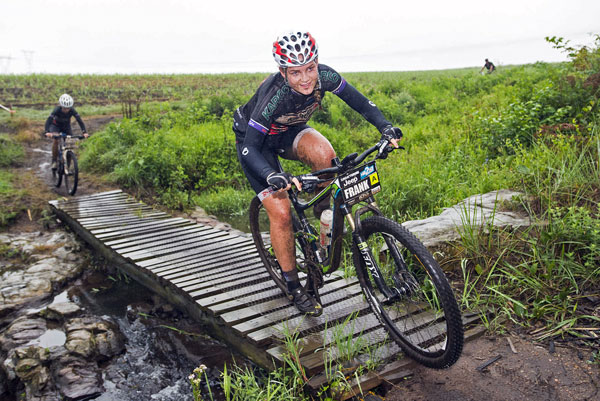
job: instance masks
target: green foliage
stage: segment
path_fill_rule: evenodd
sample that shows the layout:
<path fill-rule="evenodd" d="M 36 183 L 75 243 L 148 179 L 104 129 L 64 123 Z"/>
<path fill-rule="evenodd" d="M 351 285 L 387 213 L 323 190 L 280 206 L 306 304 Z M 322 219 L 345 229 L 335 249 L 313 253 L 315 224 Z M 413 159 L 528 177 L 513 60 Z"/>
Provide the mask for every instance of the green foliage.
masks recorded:
<path fill-rule="evenodd" d="M 8 167 L 16 164 L 21 161 L 24 156 L 24 150 L 22 146 L 14 141 L 8 136 L 4 134 L 0 134 L 0 167 Z"/>
<path fill-rule="evenodd" d="M 0 169 L 0 227 L 8 225 L 19 213 L 25 209 L 25 207 L 21 201 L 22 193 L 14 188 L 12 181 L 14 179 L 14 175 L 6 170 Z"/>
<path fill-rule="evenodd" d="M 146 116 L 110 125 L 105 132 L 93 136 L 85 143 L 85 151 L 81 158 L 81 166 L 97 172 L 108 173 L 117 182 L 127 187 L 151 188 L 158 192 L 163 203 L 168 206 L 176 208 L 189 207 L 193 194 L 220 186 L 232 185 L 242 189 L 244 184 L 235 149 L 233 132 L 222 122 L 218 120 L 196 124 L 189 124 L 189 115 L 179 118 L 170 111 L 154 122 L 160 126 L 151 131 L 144 128 L 152 117 Z M 196 117 L 199 109 L 191 108 L 190 112 Z"/>

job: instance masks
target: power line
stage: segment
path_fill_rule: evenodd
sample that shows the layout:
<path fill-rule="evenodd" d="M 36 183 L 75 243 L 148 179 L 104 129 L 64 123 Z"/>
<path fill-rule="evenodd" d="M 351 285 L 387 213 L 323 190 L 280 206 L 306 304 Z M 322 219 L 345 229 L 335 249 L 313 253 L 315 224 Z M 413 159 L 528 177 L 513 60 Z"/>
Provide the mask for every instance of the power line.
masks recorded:
<path fill-rule="evenodd" d="M 7 56 L 0 56 L 0 64 L 2 71 L 3 75 L 4 74 L 8 73 L 10 64 L 10 60 L 15 59 L 9 55 Z"/>
<path fill-rule="evenodd" d="M 32 71 L 32 66 L 33 54 L 36 52 L 32 50 L 22 50 L 25 60 L 27 67 L 28 72 L 31 73 Z"/>

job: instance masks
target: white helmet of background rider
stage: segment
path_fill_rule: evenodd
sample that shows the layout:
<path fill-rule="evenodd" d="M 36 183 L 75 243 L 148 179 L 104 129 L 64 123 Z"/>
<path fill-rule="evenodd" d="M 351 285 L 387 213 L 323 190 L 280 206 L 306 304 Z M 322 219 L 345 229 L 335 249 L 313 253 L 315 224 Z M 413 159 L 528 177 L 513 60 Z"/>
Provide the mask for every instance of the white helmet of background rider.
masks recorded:
<path fill-rule="evenodd" d="M 280 35 L 273 44 L 273 56 L 278 66 L 285 68 L 290 67 L 301 66 L 309 63 L 318 57 L 318 46 L 316 42 L 309 32 L 299 32 L 290 32 Z"/>
<path fill-rule="evenodd" d="M 72 97 L 71 96 L 67 94 L 64 94 L 60 96 L 59 100 L 59 104 L 61 107 L 70 108 L 72 107 L 74 102 Z"/>

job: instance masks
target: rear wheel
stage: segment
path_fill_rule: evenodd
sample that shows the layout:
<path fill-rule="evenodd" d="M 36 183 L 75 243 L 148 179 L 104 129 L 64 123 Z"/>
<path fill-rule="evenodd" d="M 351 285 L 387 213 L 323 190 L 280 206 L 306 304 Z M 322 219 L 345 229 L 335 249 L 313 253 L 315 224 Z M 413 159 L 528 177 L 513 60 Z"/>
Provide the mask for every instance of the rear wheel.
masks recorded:
<path fill-rule="evenodd" d="M 66 151 L 66 165 L 64 177 L 65 183 L 66 188 L 69 195 L 73 195 L 76 193 L 78 182 L 78 164 L 77 159 L 75 153 L 71 151 Z"/>
<path fill-rule="evenodd" d="M 408 356 L 427 367 L 439 369 L 449 367 L 457 361 L 462 351 L 464 335 L 461 315 L 452 290 L 442 269 L 422 243 L 401 225 L 382 216 L 372 216 L 361 222 L 362 233 L 366 245 L 358 246 L 353 243 L 353 255 L 358 277 L 364 292 L 373 310 L 392 338 Z M 376 275 L 380 275 L 385 285 L 379 285 L 375 280 Z M 364 262 L 372 256 L 372 262 Z"/>
<path fill-rule="evenodd" d="M 258 253 L 268 272 L 276 284 L 286 296 L 289 296 L 285 280 L 282 275 L 282 271 L 270 242 L 269 231 L 270 233 L 270 224 L 266 211 L 258 197 L 254 197 L 250 205 L 249 214 L 251 232 Z M 294 214 L 292 220 L 295 236 L 296 265 L 299 273 L 301 283 L 307 291 L 312 292 L 312 280 L 318 281 L 321 276 L 320 282 L 315 285 L 320 286 L 322 283 L 322 275 L 318 276 L 318 267 L 313 265 L 312 249 L 307 239 L 308 234 L 301 231 L 299 222 Z M 311 281 L 307 279 L 307 274 L 310 270 Z"/>

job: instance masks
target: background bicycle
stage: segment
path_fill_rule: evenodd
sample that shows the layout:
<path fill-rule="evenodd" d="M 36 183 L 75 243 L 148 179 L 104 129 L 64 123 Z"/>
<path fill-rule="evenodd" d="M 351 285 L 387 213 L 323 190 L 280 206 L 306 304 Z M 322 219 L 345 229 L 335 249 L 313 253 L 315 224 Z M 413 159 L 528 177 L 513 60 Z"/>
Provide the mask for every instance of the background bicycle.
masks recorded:
<path fill-rule="evenodd" d="M 74 151 L 77 141 L 85 138 L 85 136 L 71 135 L 62 132 L 52 137 L 59 139 L 58 156 L 56 168 L 52 168 L 53 181 L 56 188 L 60 187 L 63 180 L 64 182 L 66 190 L 69 195 L 74 195 L 76 192 L 78 184 L 78 163 L 76 155 Z"/>
<path fill-rule="evenodd" d="M 332 182 L 312 199 L 302 201 L 300 192 L 292 189 L 288 192 L 293 207 L 292 220 L 295 235 L 297 268 L 301 272 L 303 287 L 320 302 L 319 289 L 324 285 L 324 276 L 332 273 L 340 267 L 344 258 L 346 266 L 350 264 L 342 249 L 351 249 L 352 263 L 364 294 L 372 310 L 392 338 L 406 354 L 421 364 L 433 368 L 446 368 L 455 363 L 461 354 L 464 340 L 462 318 L 452 290 L 444 273 L 435 259 L 422 243 L 400 224 L 383 216 L 372 196 L 382 190 L 375 160 L 386 158 L 391 149 L 386 141 L 381 141 L 360 155 L 354 153 L 345 157 L 341 162 L 337 158 L 332 161 L 333 167 L 296 177 L 302 184 L 303 192 L 315 192 L 318 183 Z M 281 270 L 269 241 L 264 233 L 269 231 L 269 221 L 261 201 L 274 189 L 268 188 L 252 200 L 249 212 L 252 235 L 259 254 L 265 266 L 279 288 L 289 296 Z M 331 228 L 317 234 L 304 212 L 330 193 L 333 195 L 333 218 L 331 222 L 320 221 Z M 352 239 L 344 238 L 344 218 L 352 234 Z M 375 158 L 363 164 L 366 157 L 377 151 Z M 320 179 L 319 175 L 336 175 L 333 179 Z"/>

